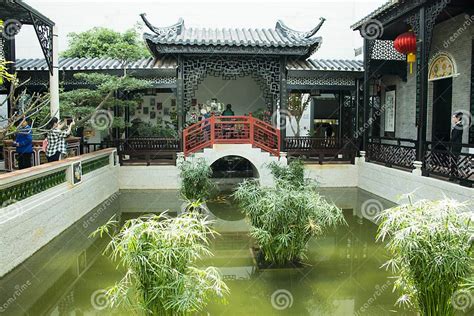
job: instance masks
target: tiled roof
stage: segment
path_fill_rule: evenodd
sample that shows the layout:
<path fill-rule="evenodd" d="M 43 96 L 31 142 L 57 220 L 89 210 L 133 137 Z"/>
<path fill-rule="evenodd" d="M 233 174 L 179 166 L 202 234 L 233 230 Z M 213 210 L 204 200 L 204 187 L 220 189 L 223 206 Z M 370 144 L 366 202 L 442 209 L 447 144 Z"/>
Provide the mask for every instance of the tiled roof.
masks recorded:
<path fill-rule="evenodd" d="M 173 33 L 162 36 L 147 34 L 144 35 L 146 39 L 152 40 L 156 44 L 196 45 L 236 46 L 273 47 L 282 47 L 309 46 L 319 41 L 319 37 L 313 38 L 309 38 L 289 37 L 274 29 L 266 28 L 267 29 L 233 28 L 194 28 L 186 28 L 179 34 Z"/>
<path fill-rule="evenodd" d="M 308 60 L 293 60 L 288 62 L 287 68 L 290 70 L 304 70 L 327 71 L 363 71 L 363 65 L 362 61 L 356 60 L 317 59 L 316 59 Z M 76 71 L 99 70 L 118 70 L 122 69 L 121 63 L 117 60 L 106 58 L 60 58 L 59 63 L 59 68 L 61 71 L 66 70 Z M 165 70 L 174 70 L 177 66 L 176 60 L 172 57 L 167 56 L 159 59 L 149 58 L 144 58 L 132 63 L 127 69 L 146 70 L 158 69 Z M 43 57 L 38 59 L 17 59 L 16 66 L 17 71 L 44 71 L 48 70 L 46 62 Z"/>
<path fill-rule="evenodd" d="M 77 71 L 92 70 L 119 70 L 123 68 L 121 62 L 117 60 L 109 58 L 59 58 L 59 70 L 73 70 Z M 155 60 L 153 57 L 140 59 L 130 64 L 126 69 L 160 69 L 164 70 L 169 69 L 175 69 L 177 65 L 176 60 L 171 57 L 167 57 Z M 16 69 L 19 71 L 34 71 L 38 70 L 40 71 L 48 69 L 45 59 L 41 58 L 42 59 L 18 59 L 16 62 Z"/>
<path fill-rule="evenodd" d="M 312 71 L 310 70 L 319 71 L 336 71 L 359 72 L 364 72 L 363 61 L 359 60 L 348 60 L 326 59 L 309 59 L 307 60 L 299 60 L 289 61 L 287 66 L 288 70 L 305 70 Z"/>
<path fill-rule="evenodd" d="M 282 21 L 277 21 L 275 28 L 205 28 L 185 27 L 183 19 L 181 19 L 174 25 L 166 27 L 156 27 L 149 22 L 143 13 L 142 18 L 145 23 L 152 32 L 143 35 L 153 53 L 163 54 L 166 53 L 192 52 L 191 48 L 200 52 L 205 47 L 210 49 L 214 47 L 240 49 L 247 51 L 252 48 L 271 49 L 298 49 L 305 48 L 305 54 L 312 52 L 317 49 L 322 41 L 321 37 L 314 36 L 319 30 L 326 19 L 321 18 L 319 24 L 314 28 L 307 32 L 302 32 L 294 30 L 285 25 Z M 167 46 L 176 46 L 180 48 L 172 50 Z"/>
<path fill-rule="evenodd" d="M 357 22 L 350 27 L 354 30 L 359 28 L 366 23 L 371 20 L 376 18 L 378 15 L 387 11 L 400 2 L 400 0 L 389 0 L 381 6 L 376 9 L 362 19 Z"/>

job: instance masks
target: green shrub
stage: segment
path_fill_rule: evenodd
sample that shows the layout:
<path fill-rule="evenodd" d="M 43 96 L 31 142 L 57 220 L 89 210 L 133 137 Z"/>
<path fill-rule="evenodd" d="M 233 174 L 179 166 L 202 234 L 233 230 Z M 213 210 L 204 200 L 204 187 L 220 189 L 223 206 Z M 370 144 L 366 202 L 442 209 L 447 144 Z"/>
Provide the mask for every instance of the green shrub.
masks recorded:
<path fill-rule="evenodd" d="M 292 185 L 293 187 L 297 187 L 304 186 L 307 181 L 304 177 L 304 165 L 302 161 L 298 159 L 291 161 L 288 166 L 283 166 L 275 162 L 270 163 L 268 166 L 272 174 L 277 185 L 278 185 L 282 182 L 287 185 L 288 184 Z"/>
<path fill-rule="evenodd" d="M 322 235 L 327 229 L 344 222 L 342 211 L 333 204 L 329 203 L 312 188 L 298 187 L 283 184 L 270 188 L 263 188 L 255 181 L 244 181 L 237 189 L 235 196 L 250 222 L 250 234 L 257 242 L 267 262 L 283 265 L 293 262 L 299 262 L 304 258 L 308 241 L 312 237 Z"/>
<path fill-rule="evenodd" d="M 170 218 L 166 214 L 154 215 L 148 215 L 126 221 L 124 225 L 115 236 L 109 235 L 111 240 L 105 251 L 114 260 L 118 259 L 120 263 L 127 271 L 124 278 L 106 292 L 112 307 L 125 305 L 133 309 L 138 309 L 149 315 L 180 315 L 200 312 L 211 299 L 224 300 L 229 290 L 214 267 L 200 268 L 195 267 L 196 261 L 202 257 L 211 255 L 208 245 L 210 237 L 216 233 L 209 226 L 210 222 L 200 215 L 191 212 L 176 218 Z M 100 233 L 101 237 L 105 233 L 109 234 L 110 227 L 115 223 L 110 223 L 98 229 L 94 234 Z"/>
<path fill-rule="evenodd" d="M 392 257 L 384 266 L 396 275 L 395 287 L 403 293 L 396 303 L 412 307 L 422 315 L 454 315 L 453 304 L 453 296 L 465 279 L 472 276 L 473 259 L 472 242 L 471 237 L 474 232 L 472 222 L 472 213 L 465 210 L 463 205 L 451 200 L 437 201 L 429 201 L 426 200 L 399 206 L 386 210 L 379 215 L 380 224 L 377 238 L 382 241 L 389 239 L 386 246 Z"/>
<path fill-rule="evenodd" d="M 180 189 L 180 193 L 183 198 L 189 201 L 204 201 L 209 198 L 215 188 L 215 186 L 211 179 L 212 174 L 212 170 L 204 159 L 195 159 L 190 161 L 186 160 L 180 164 L 180 174 L 181 180 Z"/>

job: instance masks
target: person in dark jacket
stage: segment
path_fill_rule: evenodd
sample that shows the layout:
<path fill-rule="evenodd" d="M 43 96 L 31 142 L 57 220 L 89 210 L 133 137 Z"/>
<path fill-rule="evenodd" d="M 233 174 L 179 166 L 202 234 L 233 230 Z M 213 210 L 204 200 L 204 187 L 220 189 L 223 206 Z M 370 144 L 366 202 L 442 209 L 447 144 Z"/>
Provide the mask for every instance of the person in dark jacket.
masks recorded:
<path fill-rule="evenodd" d="M 32 166 L 33 141 L 32 134 L 32 130 L 26 118 L 21 121 L 17 132 L 15 136 L 15 140 L 13 144 L 16 148 L 18 167 L 19 169 L 23 169 L 28 168 Z"/>
<path fill-rule="evenodd" d="M 452 122 L 453 126 L 451 130 L 451 140 L 450 138 L 451 146 L 451 154 L 450 152 L 451 160 L 451 180 L 458 176 L 458 164 L 459 156 L 461 152 L 462 148 L 463 127 L 462 123 L 463 113 L 461 112 L 455 112 L 452 117 Z"/>
<path fill-rule="evenodd" d="M 226 110 L 222 113 L 222 116 L 235 116 L 235 114 L 233 110 L 232 111 L 232 106 L 231 104 L 227 104 L 226 106 Z"/>

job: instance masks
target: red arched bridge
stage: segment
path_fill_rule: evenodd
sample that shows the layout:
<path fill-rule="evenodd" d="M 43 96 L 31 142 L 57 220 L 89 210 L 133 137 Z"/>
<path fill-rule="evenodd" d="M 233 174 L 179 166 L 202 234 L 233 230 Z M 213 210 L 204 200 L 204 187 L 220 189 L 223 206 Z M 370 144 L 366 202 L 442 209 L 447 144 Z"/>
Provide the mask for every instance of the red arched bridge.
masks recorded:
<path fill-rule="evenodd" d="M 254 147 L 264 150 L 275 156 L 280 156 L 280 130 L 263 121 L 251 116 L 211 116 L 211 117 L 198 122 L 190 126 L 183 131 L 183 147 L 184 155 L 187 156 L 205 148 L 212 148 L 214 144 L 250 144 Z"/>

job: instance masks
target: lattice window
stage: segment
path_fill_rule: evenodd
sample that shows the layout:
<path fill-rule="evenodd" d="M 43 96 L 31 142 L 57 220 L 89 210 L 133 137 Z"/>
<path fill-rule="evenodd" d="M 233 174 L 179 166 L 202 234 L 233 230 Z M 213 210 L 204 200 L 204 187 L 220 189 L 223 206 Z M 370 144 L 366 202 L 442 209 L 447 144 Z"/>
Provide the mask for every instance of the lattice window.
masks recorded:
<path fill-rule="evenodd" d="M 328 86 L 332 85 L 339 86 L 351 86 L 356 84 L 354 78 L 348 76 L 346 77 L 340 76 L 342 77 L 332 77 L 322 76 L 320 77 L 289 77 L 287 81 L 288 85 L 315 85 Z"/>
<path fill-rule="evenodd" d="M 393 42 L 392 40 L 375 40 L 374 46 L 371 55 L 371 59 L 382 60 L 405 60 L 406 58 L 405 56 L 394 49 Z"/>
<path fill-rule="evenodd" d="M 191 107 L 191 103 L 199 84 L 209 75 L 221 77 L 225 80 L 233 80 L 239 77 L 250 76 L 256 80 L 263 92 L 268 107 L 273 109 L 273 102 L 279 99 L 281 75 L 280 60 L 276 58 L 265 58 L 257 57 L 253 58 L 217 56 L 212 57 L 190 58 L 183 59 L 184 95 L 184 106 L 186 111 Z"/>

